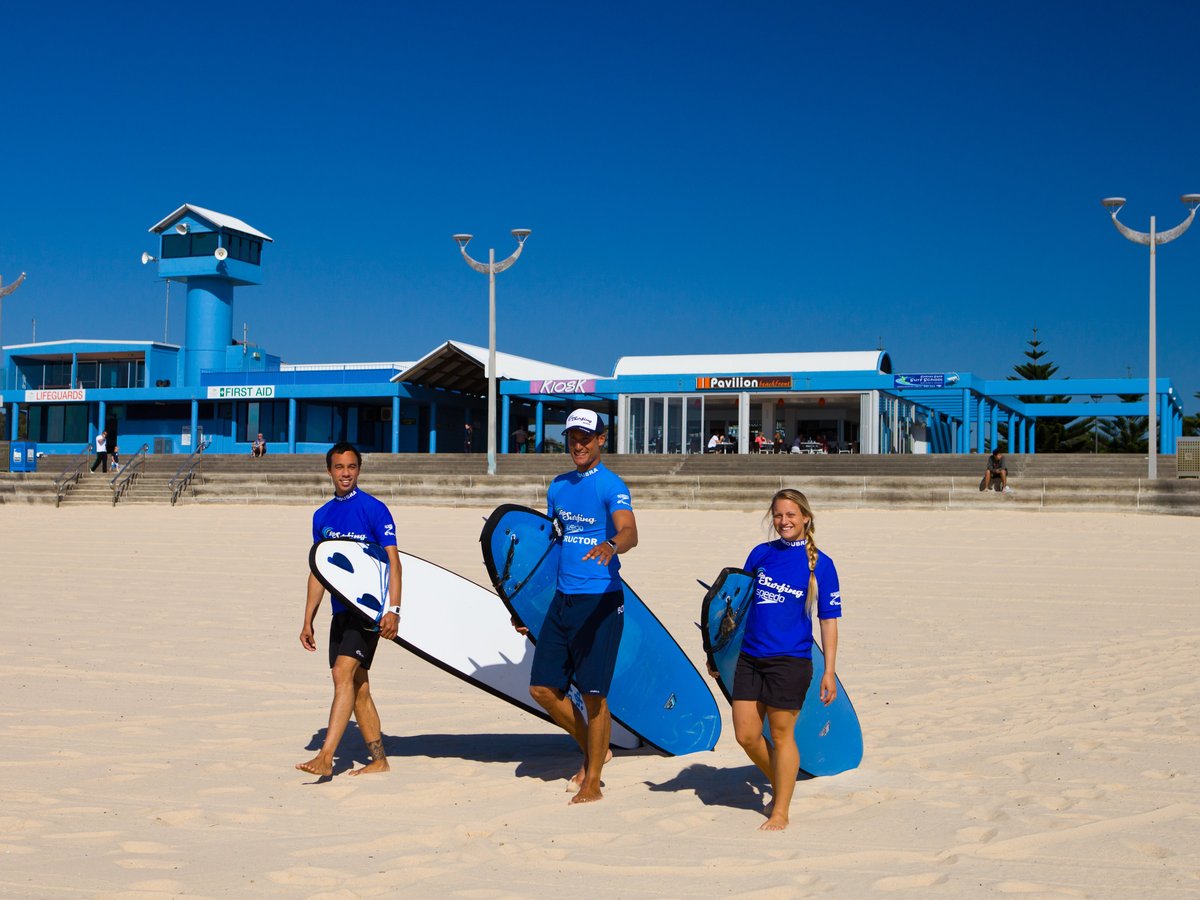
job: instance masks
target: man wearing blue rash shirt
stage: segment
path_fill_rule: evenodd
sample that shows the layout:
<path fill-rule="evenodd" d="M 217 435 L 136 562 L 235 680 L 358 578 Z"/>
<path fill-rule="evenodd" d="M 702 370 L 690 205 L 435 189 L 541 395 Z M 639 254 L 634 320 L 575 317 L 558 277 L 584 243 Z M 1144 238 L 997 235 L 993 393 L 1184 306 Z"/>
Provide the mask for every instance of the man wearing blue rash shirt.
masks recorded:
<path fill-rule="evenodd" d="M 571 734 L 584 752 L 584 762 L 572 781 L 579 786 L 570 803 L 601 800 L 601 771 L 609 751 L 611 718 L 606 699 L 614 671 L 623 623 L 623 593 L 617 556 L 637 546 L 638 534 L 629 491 L 621 479 L 599 462 L 606 441 L 605 424 L 594 411 L 579 409 L 568 416 L 563 433 L 576 470 L 557 477 L 548 488 L 547 513 L 562 525 L 563 535 L 556 592 L 537 643 L 531 671 L 531 696 L 545 709 L 554 722 Z M 566 695 L 572 681 L 579 688 L 588 716 L 587 724 Z"/>
<path fill-rule="evenodd" d="M 362 456 L 352 444 L 343 442 L 332 447 L 325 458 L 335 491 L 334 497 L 313 513 L 313 539 L 346 538 L 383 545 L 389 560 L 389 606 L 378 627 L 371 626 L 359 614 L 331 596 L 332 616 L 329 637 L 329 663 L 335 690 L 325 739 L 318 755 L 310 761 L 296 764 L 296 768 L 322 777 L 332 775 L 334 754 L 353 713 L 372 760 L 351 775 L 389 771 L 378 713 L 370 693 L 369 671 L 380 637 L 391 641 L 398 632 L 401 597 L 401 567 L 397 551 L 394 519 L 386 505 L 357 487 Z M 313 623 L 325 589 L 310 571 L 300 644 L 310 652 L 317 651 Z"/>

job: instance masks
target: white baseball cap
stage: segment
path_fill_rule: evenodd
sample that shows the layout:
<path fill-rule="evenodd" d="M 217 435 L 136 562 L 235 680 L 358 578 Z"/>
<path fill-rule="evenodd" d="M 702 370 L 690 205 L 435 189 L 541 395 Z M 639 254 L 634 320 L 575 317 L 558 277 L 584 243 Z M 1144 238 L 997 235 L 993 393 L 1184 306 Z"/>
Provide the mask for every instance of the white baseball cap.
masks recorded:
<path fill-rule="evenodd" d="M 573 428 L 592 434 L 604 433 L 607 427 L 597 412 L 586 409 L 576 409 L 567 417 L 563 431 L 563 435 Z"/>

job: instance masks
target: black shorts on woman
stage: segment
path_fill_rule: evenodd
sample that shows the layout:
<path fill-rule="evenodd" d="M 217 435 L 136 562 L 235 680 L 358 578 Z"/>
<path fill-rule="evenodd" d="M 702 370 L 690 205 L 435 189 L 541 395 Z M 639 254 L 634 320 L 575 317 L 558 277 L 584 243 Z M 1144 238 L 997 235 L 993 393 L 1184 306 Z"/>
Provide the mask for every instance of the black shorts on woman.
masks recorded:
<path fill-rule="evenodd" d="M 732 695 L 733 700 L 760 702 L 771 708 L 790 710 L 801 710 L 812 678 L 812 659 L 788 656 L 752 657 L 740 652 L 736 665 Z"/>

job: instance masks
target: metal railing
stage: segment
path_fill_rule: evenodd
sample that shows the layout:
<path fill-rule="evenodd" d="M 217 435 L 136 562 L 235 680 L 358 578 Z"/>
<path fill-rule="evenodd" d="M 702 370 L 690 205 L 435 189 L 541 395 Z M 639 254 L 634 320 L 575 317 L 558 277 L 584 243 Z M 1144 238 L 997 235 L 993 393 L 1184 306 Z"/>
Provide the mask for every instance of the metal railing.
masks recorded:
<path fill-rule="evenodd" d="M 168 483 L 171 505 L 174 506 L 182 492 L 190 487 L 196 475 L 202 472 L 202 463 L 204 451 L 211 445 L 211 438 L 203 438 L 198 443 L 197 447 L 183 463 Z"/>
<path fill-rule="evenodd" d="M 112 505 L 116 505 L 126 491 L 140 478 L 148 455 L 149 445 L 144 443 L 134 455 L 109 482 L 112 490 Z"/>
<path fill-rule="evenodd" d="M 92 455 L 91 448 L 86 445 L 54 482 L 56 493 L 56 508 L 60 505 L 67 491 L 77 484 Z"/>

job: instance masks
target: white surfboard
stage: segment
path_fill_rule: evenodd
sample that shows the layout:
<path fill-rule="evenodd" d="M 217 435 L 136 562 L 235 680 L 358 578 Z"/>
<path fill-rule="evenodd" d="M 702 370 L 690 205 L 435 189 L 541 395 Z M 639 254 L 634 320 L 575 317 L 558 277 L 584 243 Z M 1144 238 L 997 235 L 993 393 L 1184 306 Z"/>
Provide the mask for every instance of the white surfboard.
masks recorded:
<path fill-rule="evenodd" d="M 436 666 L 547 721 L 547 715 L 530 697 L 529 690 L 534 644 L 513 629 L 508 610 L 494 593 L 467 579 L 426 560 L 400 552 L 403 579 L 402 612 L 397 643 Z M 326 589 L 375 623 L 382 617 L 387 600 L 388 566 L 386 552 L 377 545 L 342 538 L 315 543 L 310 554 L 310 568 Z M 614 747 L 632 749 L 641 746 L 641 740 L 614 721 L 610 740 Z M 570 694 L 573 703 L 582 710 L 582 701 L 573 685 Z"/>

